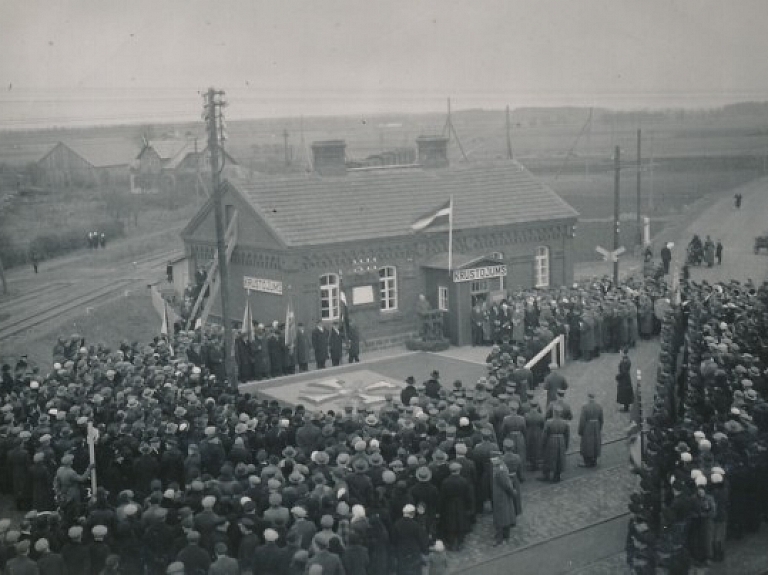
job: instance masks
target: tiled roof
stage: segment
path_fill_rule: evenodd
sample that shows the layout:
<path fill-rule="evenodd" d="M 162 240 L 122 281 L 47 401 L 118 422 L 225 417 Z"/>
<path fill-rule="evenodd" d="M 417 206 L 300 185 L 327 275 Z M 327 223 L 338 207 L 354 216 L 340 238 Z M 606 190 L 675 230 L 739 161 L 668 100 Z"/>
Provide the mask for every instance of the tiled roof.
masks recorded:
<path fill-rule="evenodd" d="M 93 166 L 97 168 L 120 166 L 129 166 L 135 157 L 137 148 L 135 144 L 127 140 L 116 138 L 110 138 L 108 139 L 70 140 L 61 143 L 81 157 Z"/>
<path fill-rule="evenodd" d="M 170 160 L 175 157 L 183 151 L 187 149 L 194 151 L 194 141 L 182 139 L 168 139 L 166 140 L 153 140 L 148 143 L 148 146 L 153 148 L 158 155 L 163 160 Z M 201 147 L 203 145 L 197 144 Z"/>
<path fill-rule="evenodd" d="M 298 246 L 395 237 L 412 233 L 410 226 L 415 218 L 444 203 L 452 195 L 454 199 L 454 229 L 459 230 L 516 223 L 571 219 L 577 218 L 578 213 L 551 189 L 537 180 L 517 162 L 509 161 L 503 163 L 465 165 L 433 170 L 411 169 L 359 172 L 337 177 L 321 177 L 315 174 L 275 177 L 264 176 L 247 182 L 229 180 L 288 246 Z M 431 228 L 422 233 L 447 230 L 446 224 Z"/>

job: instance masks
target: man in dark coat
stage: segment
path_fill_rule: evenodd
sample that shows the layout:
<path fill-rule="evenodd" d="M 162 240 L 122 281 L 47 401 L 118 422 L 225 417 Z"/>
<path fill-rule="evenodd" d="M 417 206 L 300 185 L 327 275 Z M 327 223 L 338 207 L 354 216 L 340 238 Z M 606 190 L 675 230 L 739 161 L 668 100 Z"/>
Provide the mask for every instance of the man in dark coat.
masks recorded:
<path fill-rule="evenodd" d="M 578 432 L 581 438 L 580 447 L 580 452 L 584 461 L 582 466 L 587 467 L 595 467 L 601 452 L 602 430 L 604 420 L 602 407 L 596 403 L 594 393 L 590 392 L 588 395 L 588 402 L 583 406 L 580 417 Z"/>
<path fill-rule="evenodd" d="M 309 354 L 310 344 L 309 337 L 303 324 L 304 323 L 298 323 L 296 337 L 296 361 L 299 367 L 299 371 L 304 372 L 308 371 Z"/>
<path fill-rule="evenodd" d="M 441 386 L 439 380 L 440 373 L 436 370 L 433 370 L 430 376 L 429 380 L 426 381 L 425 386 L 425 394 L 432 399 L 439 400 L 440 398 L 440 392 Z"/>
<path fill-rule="evenodd" d="M 349 363 L 358 363 L 360 360 L 359 353 L 360 355 L 360 332 L 358 326 L 350 321 L 349 327 L 348 340 L 349 349 L 348 350 L 348 357 Z"/>
<path fill-rule="evenodd" d="M 330 358 L 334 367 L 340 365 L 343 351 L 343 338 L 340 332 L 338 322 L 335 321 L 329 333 L 328 339 Z"/>
<path fill-rule="evenodd" d="M 207 574 L 211 562 L 211 558 L 207 551 L 200 546 L 201 536 L 199 532 L 193 530 L 186 533 L 188 544 L 182 549 L 178 553 L 176 560 L 182 562 L 185 567 L 185 574 Z"/>
<path fill-rule="evenodd" d="M 660 250 L 660 254 L 663 266 L 664 274 L 669 274 L 670 268 L 670 264 L 672 257 L 672 253 L 668 243 Z"/>
<path fill-rule="evenodd" d="M 406 379 L 406 386 L 401 392 L 400 396 L 402 404 L 406 407 L 410 405 L 410 401 L 412 397 L 418 397 L 418 392 L 415 387 L 415 378 L 412 376 L 408 376 Z"/>
<path fill-rule="evenodd" d="M 68 534 L 70 541 L 62 546 L 61 552 L 68 573 L 90 573 L 91 569 L 91 563 L 90 550 L 88 546 L 82 542 L 83 529 L 79 525 L 70 527 Z"/>
<path fill-rule="evenodd" d="M 283 374 L 283 364 L 284 360 L 283 356 L 283 352 L 280 340 L 279 324 L 275 321 L 273 324 L 267 339 L 267 347 L 270 364 L 270 374 L 273 378 Z"/>
<path fill-rule="evenodd" d="M 235 354 L 238 372 L 238 381 L 245 382 L 252 380 L 255 375 L 255 367 L 253 354 L 250 345 L 245 329 L 238 332 L 235 342 Z"/>
<path fill-rule="evenodd" d="M 315 357 L 317 369 L 323 369 L 328 358 L 328 333 L 323 326 L 322 321 L 318 321 L 316 327 L 312 333 L 311 339 Z"/>
<path fill-rule="evenodd" d="M 464 467 L 461 462 L 453 461 L 449 466 L 451 475 L 443 481 L 440 490 L 439 498 L 440 528 L 449 550 L 459 550 L 466 534 L 470 530 L 471 519 L 474 514 L 474 491 L 472 486 L 462 474 Z"/>
<path fill-rule="evenodd" d="M 551 477 L 554 482 L 559 482 L 565 467 L 566 455 L 570 437 L 570 429 L 568 423 L 562 419 L 562 407 L 555 405 L 553 409 L 553 417 L 545 423 L 542 439 L 544 464 L 543 467 L 543 477 L 539 479 L 545 481 L 549 481 Z"/>
<path fill-rule="evenodd" d="M 8 561 L 4 572 L 10 575 L 39 575 L 39 570 L 37 564 L 29 558 L 30 544 L 29 540 L 23 540 L 16 544 L 16 556 Z"/>
<path fill-rule="evenodd" d="M 391 536 L 393 548 L 397 561 L 397 575 L 422 575 L 423 556 L 427 554 L 429 549 L 429 539 L 426 531 L 423 526 L 414 519 L 416 511 L 414 505 L 408 504 L 403 507 L 403 516 L 394 523 Z"/>

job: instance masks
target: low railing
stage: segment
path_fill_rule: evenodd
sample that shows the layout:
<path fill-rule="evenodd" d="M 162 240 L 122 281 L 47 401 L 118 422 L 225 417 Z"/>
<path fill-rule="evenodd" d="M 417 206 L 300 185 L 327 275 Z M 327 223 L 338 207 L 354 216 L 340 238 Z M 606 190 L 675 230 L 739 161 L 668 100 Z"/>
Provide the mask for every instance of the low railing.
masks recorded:
<path fill-rule="evenodd" d="M 561 368 L 565 363 L 566 359 L 565 336 L 561 334 L 556 337 L 525 365 L 526 369 L 531 369 L 549 353 L 551 356 L 550 363 L 558 364 Z"/>

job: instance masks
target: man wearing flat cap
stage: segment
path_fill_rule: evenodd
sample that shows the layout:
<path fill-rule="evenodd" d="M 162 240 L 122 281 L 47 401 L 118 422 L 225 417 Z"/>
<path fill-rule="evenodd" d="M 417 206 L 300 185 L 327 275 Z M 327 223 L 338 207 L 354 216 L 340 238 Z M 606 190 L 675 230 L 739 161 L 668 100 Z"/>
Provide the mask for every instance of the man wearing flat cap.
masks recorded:
<path fill-rule="evenodd" d="M 69 528 L 68 533 L 69 541 L 62 546 L 61 550 L 61 554 L 67 569 L 67 573 L 90 573 L 91 562 L 90 549 L 82 540 L 83 532 L 83 527 L 76 525 Z"/>
<path fill-rule="evenodd" d="M 415 519 L 416 509 L 414 505 L 408 504 L 403 507 L 403 516 L 394 523 L 391 534 L 391 540 L 396 558 L 398 567 L 397 571 L 398 575 L 421 575 L 422 571 L 423 558 L 429 551 L 429 537 L 423 526 Z"/>
<path fill-rule="evenodd" d="M 449 550 L 458 551 L 463 544 L 464 538 L 471 528 L 472 520 L 475 514 L 474 488 L 466 478 L 462 476 L 463 466 L 460 461 L 454 461 L 449 464 L 450 476 L 445 479 L 440 488 L 438 505 L 440 516 L 440 527 Z"/>
<path fill-rule="evenodd" d="M 15 547 L 16 556 L 8 561 L 6 565 L 5 572 L 9 575 L 37 575 L 39 571 L 37 564 L 29 558 L 30 544 L 29 540 L 24 540 L 17 543 Z"/>

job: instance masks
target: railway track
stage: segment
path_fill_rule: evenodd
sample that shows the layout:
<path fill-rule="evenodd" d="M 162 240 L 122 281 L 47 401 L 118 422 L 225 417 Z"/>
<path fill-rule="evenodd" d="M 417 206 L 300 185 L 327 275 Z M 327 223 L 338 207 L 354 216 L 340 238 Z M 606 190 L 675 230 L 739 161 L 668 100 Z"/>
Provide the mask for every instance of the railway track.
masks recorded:
<path fill-rule="evenodd" d="M 137 280 L 130 278 L 122 278 L 108 283 L 96 289 L 88 291 L 64 302 L 56 301 L 49 302 L 40 309 L 30 314 L 26 314 L 13 321 L 5 322 L 0 328 L 0 341 L 30 329 L 81 306 L 87 305 L 116 294 Z M 10 304 L 17 304 L 17 300 L 13 300 Z M 33 298 L 40 296 L 35 294 Z"/>

